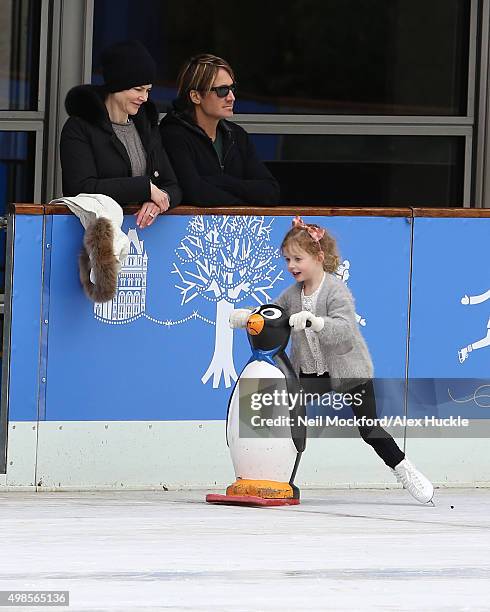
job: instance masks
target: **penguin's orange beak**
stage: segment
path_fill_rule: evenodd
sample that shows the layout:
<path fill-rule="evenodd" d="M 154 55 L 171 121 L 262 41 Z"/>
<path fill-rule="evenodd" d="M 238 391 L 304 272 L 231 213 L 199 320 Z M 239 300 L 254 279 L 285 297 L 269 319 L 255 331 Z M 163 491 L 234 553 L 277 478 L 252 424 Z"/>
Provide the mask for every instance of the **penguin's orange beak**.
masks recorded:
<path fill-rule="evenodd" d="M 263 329 L 264 325 L 264 318 L 259 314 L 254 314 L 249 317 L 247 324 L 247 332 L 251 335 L 256 335 L 260 334 Z"/>

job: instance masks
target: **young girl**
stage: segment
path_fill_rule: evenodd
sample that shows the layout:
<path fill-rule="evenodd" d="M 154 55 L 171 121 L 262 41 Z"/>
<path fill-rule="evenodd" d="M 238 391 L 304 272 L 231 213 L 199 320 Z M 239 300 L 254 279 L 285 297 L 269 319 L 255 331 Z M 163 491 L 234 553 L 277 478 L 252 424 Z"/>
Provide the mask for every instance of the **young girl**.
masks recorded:
<path fill-rule="evenodd" d="M 275 303 L 283 308 L 290 316 L 289 322 L 294 332 L 292 336 L 291 361 L 306 391 L 320 392 L 317 381 L 321 379 L 321 393 L 326 393 L 333 389 L 339 391 L 348 391 L 350 395 L 363 398 L 361 405 L 351 405 L 356 418 L 377 419 L 373 381 L 373 366 L 367 347 L 356 322 L 353 297 L 344 283 L 333 274 L 340 262 L 335 241 L 325 230 L 317 225 L 304 223 L 300 217 L 295 217 L 292 228 L 286 235 L 280 247 L 289 269 L 296 283 L 283 292 Z M 410 463 L 388 432 L 379 426 L 359 426 L 360 435 L 392 470 L 398 481 L 421 503 L 432 502 L 433 487 L 429 480 Z M 245 327 L 250 313 L 249 309 L 237 309 L 230 316 L 231 328 Z"/>

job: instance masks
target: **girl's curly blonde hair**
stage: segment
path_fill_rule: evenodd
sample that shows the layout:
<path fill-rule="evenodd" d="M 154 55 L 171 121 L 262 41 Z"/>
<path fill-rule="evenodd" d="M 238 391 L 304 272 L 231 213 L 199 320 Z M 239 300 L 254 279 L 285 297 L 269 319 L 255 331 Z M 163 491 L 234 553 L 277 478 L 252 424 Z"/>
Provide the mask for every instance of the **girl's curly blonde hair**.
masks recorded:
<path fill-rule="evenodd" d="M 340 262 L 340 257 L 335 239 L 323 228 L 315 224 L 304 224 L 304 227 L 295 226 L 290 229 L 284 238 L 280 247 L 281 253 L 284 254 L 284 248 L 298 247 L 309 254 L 315 256 L 322 252 L 324 256 L 323 261 L 323 268 L 326 272 L 335 273 Z M 308 229 L 323 231 L 323 236 L 318 240 L 312 237 Z M 319 234 L 315 230 L 313 234 Z"/>

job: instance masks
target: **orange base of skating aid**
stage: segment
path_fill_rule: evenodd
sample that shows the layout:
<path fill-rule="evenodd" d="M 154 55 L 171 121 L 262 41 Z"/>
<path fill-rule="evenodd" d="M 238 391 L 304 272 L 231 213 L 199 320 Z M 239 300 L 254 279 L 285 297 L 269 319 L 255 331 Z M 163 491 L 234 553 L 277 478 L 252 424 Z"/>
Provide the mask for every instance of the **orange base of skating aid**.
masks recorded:
<path fill-rule="evenodd" d="M 209 494 L 206 497 L 206 502 L 214 504 L 229 505 L 256 506 L 273 506 L 296 505 L 300 503 L 300 499 L 290 498 L 265 498 L 256 496 L 242 495 L 231 495 Z"/>

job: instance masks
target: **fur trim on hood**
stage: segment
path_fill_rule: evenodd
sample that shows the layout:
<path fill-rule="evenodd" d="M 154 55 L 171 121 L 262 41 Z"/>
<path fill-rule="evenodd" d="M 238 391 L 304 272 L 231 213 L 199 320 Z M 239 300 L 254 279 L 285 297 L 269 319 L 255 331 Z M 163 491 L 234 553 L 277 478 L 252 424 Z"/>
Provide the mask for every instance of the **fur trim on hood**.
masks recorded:
<path fill-rule="evenodd" d="M 114 233 L 111 223 L 108 219 L 100 217 L 86 229 L 82 250 L 79 256 L 79 268 L 80 280 L 87 296 L 95 302 L 108 302 L 116 296 L 119 266 L 118 261 L 114 253 Z M 95 274 L 95 285 L 91 282 L 90 275 L 92 267 Z M 91 257 L 87 254 L 91 252 Z"/>
<path fill-rule="evenodd" d="M 65 108 L 69 116 L 74 116 L 79 117 L 92 124 L 107 124 L 110 128 L 110 119 L 104 102 L 107 92 L 103 86 L 87 85 L 73 87 L 67 94 L 65 101 Z M 143 104 L 135 117 L 136 122 L 140 113 L 144 114 L 150 122 L 151 126 L 157 126 L 158 122 L 158 110 L 156 106 L 152 101 L 149 100 Z"/>

